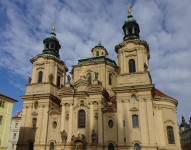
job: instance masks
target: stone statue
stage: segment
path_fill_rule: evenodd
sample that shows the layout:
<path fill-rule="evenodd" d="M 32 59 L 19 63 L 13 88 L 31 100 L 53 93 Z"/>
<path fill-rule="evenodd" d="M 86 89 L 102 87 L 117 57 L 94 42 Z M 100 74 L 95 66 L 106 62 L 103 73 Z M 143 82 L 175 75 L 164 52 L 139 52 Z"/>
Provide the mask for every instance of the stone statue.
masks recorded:
<path fill-rule="evenodd" d="M 147 71 L 148 69 L 148 65 L 147 67 L 146 63 L 144 63 L 144 70 Z"/>
<path fill-rule="evenodd" d="M 95 73 L 95 79 L 98 79 L 98 73 L 97 72 L 93 72 Z"/>
<path fill-rule="evenodd" d="M 66 142 L 67 138 L 67 135 L 64 129 L 62 133 L 61 131 L 61 136 L 62 142 Z"/>
<path fill-rule="evenodd" d="M 28 84 L 30 84 L 32 79 L 31 78 L 30 76 L 28 79 Z"/>
<path fill-rule="evenodd" d="M 71 78 L 69 74 L 67 77 L 68 82 L 66 82 L 70 84 L 70 83 Z"/>
<path fill-rule="evenodd" d="M 71 141 L 73 141 L 75 137 L 74 134 L 71 138 Z"/>
<path fill-rule="evenodd" d="M 94 130 L 92 128 L 92 136 L 91 134 L 92 141 L 93 143 L 97 143 L 96 138 L 96 134 Z"/>
<path fill-rule="evenodd" d="M 49 76 L 49 82 L 51 82 L 52 84 L 53 80 L 53 75 L 51 73 Z"/>

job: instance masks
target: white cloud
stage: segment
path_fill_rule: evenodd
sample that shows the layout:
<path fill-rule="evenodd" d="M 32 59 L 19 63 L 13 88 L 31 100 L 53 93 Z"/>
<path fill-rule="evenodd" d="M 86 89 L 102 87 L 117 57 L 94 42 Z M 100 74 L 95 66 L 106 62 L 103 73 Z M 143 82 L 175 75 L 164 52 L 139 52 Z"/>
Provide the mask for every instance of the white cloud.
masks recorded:
<path fill-rule="evenodd" d="M 9 1 L 1 1 L 0 19 L 3 23 L 3 27 L 1 27 L 0 67 L 4 67 L 10 70 L 14 74 L 20 75 L 26 79 L 31 74 L 32 66 L 29 60 L 36 55 L 42 53 L 43 47 L 43 41 L 47 35 L 51 32 L 52 23 L 56 21 L 56 33 L 62 47 L 60 51 L 61 58 L 66 64 L 71 71 L 72 65 L 76 65 L 79 59 L 91 57 L 91 50 L 98 42 L 97 37 L 102 36 L 102 43 L 109 53 L 109 58 L 117 60 L 116 54 L 114 50 L 115 46 L 122 42 L 123 38 L 123 34 L 122 27 L 125 19 L 128 15 L 126 5 L 128 1 L 123 0 L 115 1 L 105 1 L 99 0 L 95 2 L 91 0 L 58 1 L 60 0 L 49 1 L 45 0 L 15 1 Z M 133 1 L 132 13 L 140 27 L 140 36 L 141 40 L 145 40 L 149 44 L 151 57 L 149 64 L 153 82 L 158 89 L 170 96 L 174 97 L 179 101 L 178 110 L 178 119 L 180 123 L 181 115 L 185 115 L 186 120 L 191 116 L 188 113 L 190 109 L 191 85 L 190 79 L 191 71 L 190 67 L 191 61 L 191 50 L 190 46 L 191 40 L 191 34 L 189 33 L 191 25 L 191 4 L 190 0 L 179 1 L 175 0 L 157 0 L 155 1 L 145 0 Z M 20 87 L 19 83 L 13 85 Z"/>

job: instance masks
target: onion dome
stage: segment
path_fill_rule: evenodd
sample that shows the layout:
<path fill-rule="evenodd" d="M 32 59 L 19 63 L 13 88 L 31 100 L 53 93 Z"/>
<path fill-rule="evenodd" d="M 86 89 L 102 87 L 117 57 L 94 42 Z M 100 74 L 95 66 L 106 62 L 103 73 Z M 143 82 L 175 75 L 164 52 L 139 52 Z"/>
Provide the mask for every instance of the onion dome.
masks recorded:
<path fill-rule="evenodd" d="M 184 116 L 182 116 L 182 123 L 181 123 L 179 128 L 183 127 L 188 128 L 189 128 L 189 126 L 185 121 Z"/>
<path fill-rule="evenodd" d="M 42 53 L 43 55 L 48 56 L 52 56 L 58 59 L 60 58 L 59 51 L 59 50 L 61 47 L 60 43 L 59 45 L 59 40 L 58 40 L 54 31 L 55 29 L 54 25 L 52 29 L 54 30 L 49 34 L 51 35 L 47 35 L 45 40 L 43 41 L 44 45 L 44 49 Z"/>
<path fill-rule="evenodd" d="M 131 14 L 131 10 L 129 5 L 129 11 L 128 9 L 129 14 L 127 18 L 125 19 L 123 27 L 122 26 L 124 33 L 124 37 L 123 39 L 124 41 L 129 39 L 140 40 L 139 37 L 139 31 L 140 33 L 138 22 L 137 24 L 135 17 L 134 19 L 132 15 Z"/>

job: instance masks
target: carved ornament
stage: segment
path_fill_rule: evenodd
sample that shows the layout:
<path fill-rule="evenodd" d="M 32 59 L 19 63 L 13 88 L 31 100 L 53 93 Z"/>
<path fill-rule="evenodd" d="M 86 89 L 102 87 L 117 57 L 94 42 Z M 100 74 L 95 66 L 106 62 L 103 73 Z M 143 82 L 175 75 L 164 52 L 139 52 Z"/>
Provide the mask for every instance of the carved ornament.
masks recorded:
<path fill-rule="evenodd" d="M 33 115 L 37 115 L 39 114 L 35 111 L 34 111 L 30 114 Z"/>
<path fill-rule="evenodd" d="M 170 123 L 174 124 L 175 123 L 171 120 L 169 119 L 163 122 L 166 123 Z"/>
<path fill-rule="evenodd" d="M 133 107 L 129 110 L 132 111 L 139 111 L 139 109 L 135 107 Z"/>

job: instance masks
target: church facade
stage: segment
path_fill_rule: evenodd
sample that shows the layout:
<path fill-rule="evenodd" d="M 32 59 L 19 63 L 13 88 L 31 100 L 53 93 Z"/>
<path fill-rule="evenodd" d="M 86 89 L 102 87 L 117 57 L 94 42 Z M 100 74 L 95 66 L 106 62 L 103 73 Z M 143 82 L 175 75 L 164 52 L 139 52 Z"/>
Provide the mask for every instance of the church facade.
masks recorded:
<path fill-rule="evenodd" d="M 124 35 L 123 42 L 115 47 L 115 51 L 118 59 L 118 65 L 112 60 L 107 57 L 109 54 L 100 41 L 91 51 L 92 57 L 79 60 L 77 65 L 74 65 L 66 82 L 65 80 L 68 69 L 65 63 L 59 57 L 59 51 L 61 47 L 54 31 L 54 27 L 50 35 L 48 35 L 44 41 L 44 51 L 30 60 L 32 64 L 32 74 L 28 81 L 25 95 L 20 97 L 24 100 L 19 140 L 17 146 L 17 150 L 78 150 L 82 149 L 87 150 L 94 150 L 98 149 L 103 150 L 167 150 L 180 150 L 180 140 L 176 114 L 178 102 L 173 98 L 166 95 L 157 89 L 152 82 L 149 70 L 149 62 L 150 54 L 147 42 L 139 40 L 139 34 L 140 30 L 137 22 L 130 13 L 124 23 L 123 27 Z"/>

